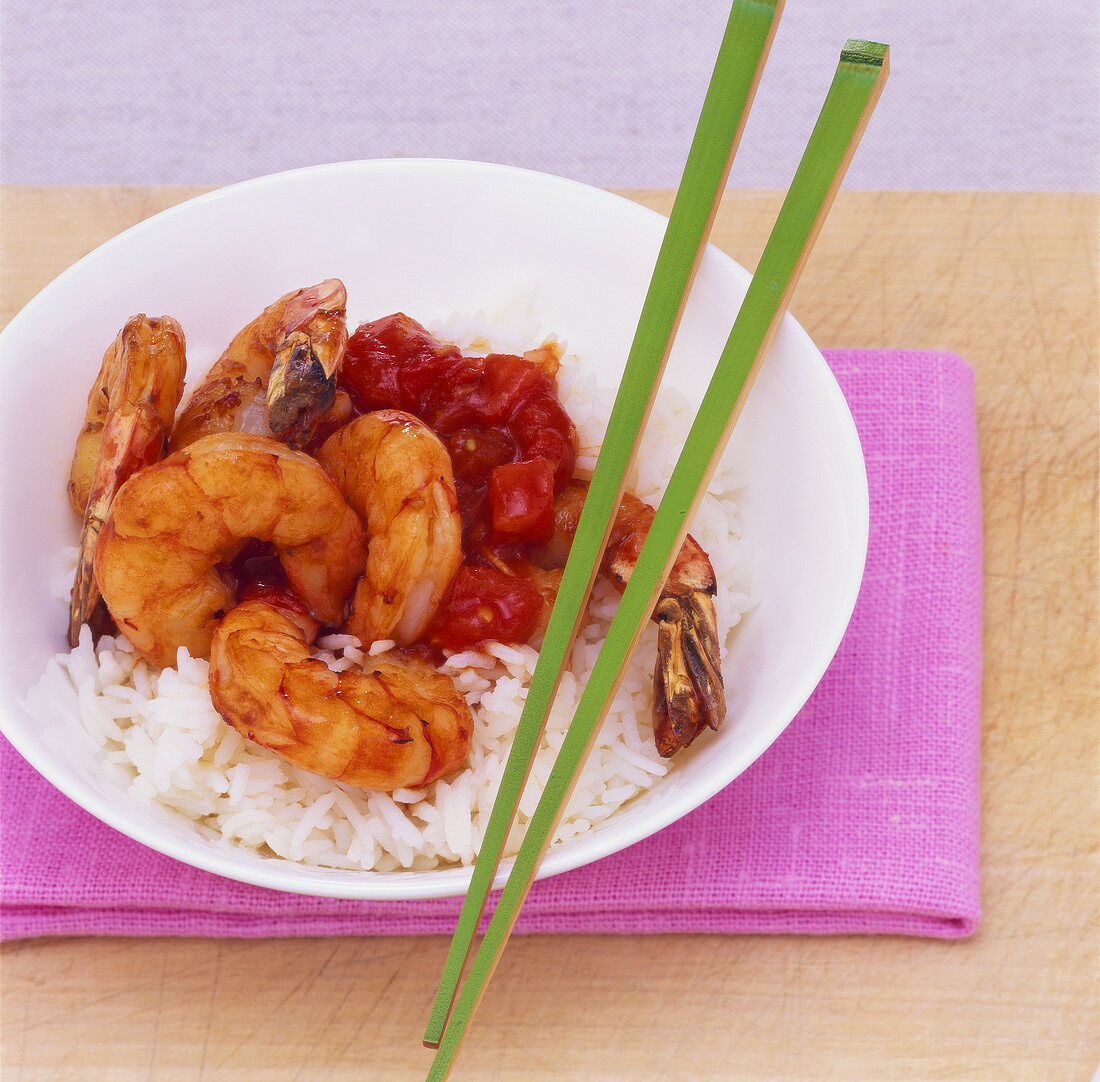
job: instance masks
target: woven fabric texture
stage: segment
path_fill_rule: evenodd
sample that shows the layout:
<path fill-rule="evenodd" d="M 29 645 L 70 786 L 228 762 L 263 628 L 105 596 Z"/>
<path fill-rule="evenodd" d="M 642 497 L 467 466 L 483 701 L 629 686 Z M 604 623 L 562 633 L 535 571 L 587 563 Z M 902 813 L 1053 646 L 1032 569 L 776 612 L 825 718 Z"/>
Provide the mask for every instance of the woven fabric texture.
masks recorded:
<path fill-rule="evenodd" d="M 517 933 L 889 933 L 951 938 L 971 934 L 979 923 L 979 714 L 981 667 L 981 516 L 972 370 L 960 359 L 945 352 L 827 351 L 854 417 L 866 457 L 871 501 L 869 553 L 859 601 L 839 651 L 813 696 L 777 742 L 749 770 L 698 810 L 650 838 L 595 864 L 535 883 L 516 928 Z M 73 934 L 247 936 L 452 933 L 460 899 L 389 902 L 351 901 L 286 894 L 222 879 L 145 849 L 94 819 L 45 782 L 5 743 L 0 749 L 3 788 L 0 792 L 0 929 L 4 938 Z"/>

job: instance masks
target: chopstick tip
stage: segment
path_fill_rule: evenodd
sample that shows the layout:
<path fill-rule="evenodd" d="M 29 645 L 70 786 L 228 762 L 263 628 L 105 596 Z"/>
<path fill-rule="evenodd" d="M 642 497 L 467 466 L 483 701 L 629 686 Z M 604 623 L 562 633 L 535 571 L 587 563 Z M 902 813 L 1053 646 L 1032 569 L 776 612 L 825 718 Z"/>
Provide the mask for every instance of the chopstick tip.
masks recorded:
<path fill-rule="evenodd" d="M 883 66 L 888 62 L 889 46 L 885 44 L 859 39 L 847 39 L 841 54 L 841 61 L 866 64 L 873 66 Z"/>

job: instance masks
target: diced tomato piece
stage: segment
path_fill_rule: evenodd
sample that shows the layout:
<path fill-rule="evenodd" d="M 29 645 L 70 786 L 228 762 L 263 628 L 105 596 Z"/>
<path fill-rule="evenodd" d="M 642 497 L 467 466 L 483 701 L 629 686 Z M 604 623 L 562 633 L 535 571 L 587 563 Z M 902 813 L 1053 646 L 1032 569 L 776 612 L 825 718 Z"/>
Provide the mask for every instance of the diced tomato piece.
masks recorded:
<path fill-rule="evenodd" d="M 396 313 L 359 327 L 350 337 L 340 376 L 340 384 L 350 395 L 358 411 L 363 412 L 385 408 L 396 408 L 419 415 L 422 401 L 430 389 L 461 377 L 465 367 L 458 348 L 438 342 L 419 323 L 402 313 Z"/>
<path fill-rule="evenodd" d="M 541 458 L 498 466 L 493 470 L 490 483 L 490 494 L 494 535 L 521 539 L 540 544 L 548 542 L 554 534 L 554 474 L 548 460 Z"/>
<path fill-rule="evenodd" d="M 448 649 L 458 651 L 487 640 L 506 642 L 524 642 L 534 629 L 543 605 L 543 597 L 529 580 L 508 575 L 495 569 L 463 565 L 457 573 L 436 614 L 433 632 Z"/>
<path fill-rule="evenodd" d="M 537 366 L 521 357 L 502 354 L 491 354 L 483 358 L 469 357 L 464 359 L 461 372 L 449 373 L 446 380 L 439 380 L 428 389 L 421 404 L 423 418 L 440 432 L 449 433 L 461 427 L 508 428 L 510 418 L 532 398 L 553 393 L 554 384 Z"/>
<path fill-rule="evenodd" d="M 525 459 L 546 458 L 554 470 L 555 482 L 559 487 L 571 478 L 576 463 L 576 430 L 570 418 L 552 391 L 529 400 L 512 418 L 511 431 Z"/>
<path fill-rule="evenodd" d="M 446 442 L 456 480 L 472 485 L 486 486 L 495 467 L 513 462 L 520 456 L 516 443 L 506 432 L 491 429 L 469 428 L 460 428 L 447 438 Z"/>

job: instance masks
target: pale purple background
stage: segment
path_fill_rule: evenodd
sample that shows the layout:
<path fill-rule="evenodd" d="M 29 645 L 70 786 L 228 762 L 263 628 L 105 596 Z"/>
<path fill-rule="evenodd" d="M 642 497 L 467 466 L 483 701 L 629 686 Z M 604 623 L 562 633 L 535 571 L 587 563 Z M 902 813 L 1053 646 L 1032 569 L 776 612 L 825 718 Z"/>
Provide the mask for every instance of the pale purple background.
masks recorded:
<path fill-rule="evenodd" d="M 422 0 L 418 3 L 311 1 L 4 0 L 0 26 L 0 180 L 10 183 L 222 183 L 323 161 L 386 156 L 458 157 L 514 164 L 609 187 L 676 186 L 729 7 L 728 0 L 674 0 L 661 4 L 622 0 Z M 892 76 L 846 183 L 853 188 L 1095 189 L 1098 177 L 1098 7 L 1096 0 L 968 2 L 947 0 L 789 0 L 730 183 L 743 187 L 787 187 L 846 36 L 869 37 L 892 45 Z"/>

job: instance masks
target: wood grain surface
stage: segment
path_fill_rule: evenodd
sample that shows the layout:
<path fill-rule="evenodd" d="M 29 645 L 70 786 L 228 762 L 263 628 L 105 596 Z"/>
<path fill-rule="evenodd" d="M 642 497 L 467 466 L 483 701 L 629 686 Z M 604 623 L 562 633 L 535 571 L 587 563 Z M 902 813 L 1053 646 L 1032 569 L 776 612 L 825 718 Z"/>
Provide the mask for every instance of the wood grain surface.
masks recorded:
<path fill-rule="evenodd" d="M 983 770 L 983 923 L 977 935 L 961 943 L 887 937 L 611 936 L 518 937 L 508 947 L 453 1077 L 465 1080 L 1086 1080 L 1098 1065 L 1097 777 L 1100 760 L 1097 598 L 1097 199 L 1086 195 L 842 192 L 791 308 L 819 345 L 950 349 L 965 357 L 976 370 L 985 524 L 985 652 Z M 2 953 L 3 1082 L 59 1080 L 401 1080 L 422 1078 L 431 1057 L 419 1042 L 445 952 L 445 938 L 277 940 L 65 939 L 10 943 Z M 5 322 L 38 290 L 78 257 L 130 224 L 195 193 L 198 189 L 16 188 L 3 191 L 1 319 Z M 712 239 L 741 262 L 753 266 L 780 203 L 775 193 L 732 193 L 723 204 Z M 626 193 L 667 213 L 673 197 L 667 192 Z"/>

